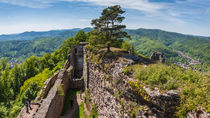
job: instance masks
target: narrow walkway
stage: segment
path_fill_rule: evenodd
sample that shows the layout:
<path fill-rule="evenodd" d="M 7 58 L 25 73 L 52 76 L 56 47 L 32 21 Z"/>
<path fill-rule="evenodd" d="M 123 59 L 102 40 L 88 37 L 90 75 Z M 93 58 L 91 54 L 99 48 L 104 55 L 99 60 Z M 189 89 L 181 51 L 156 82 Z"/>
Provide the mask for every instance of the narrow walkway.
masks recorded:
<path fill-rule="evenodd" d="M 25 105 L 23 110 L 25 110 L 23 112 L 25 113 L 22 113 L 20 117 L 23 118 L 32 118 L 33 116 L 36 112 L 39 107 L 39 105 L 35 104 L 32 103 L 31 106 L 32 110 L 29 109 L 29 113 L 26 113 L 26 109 Z"/>
<path fill-rule="evenodd" d="M 82 98 L 84 95 L 83 93 L 81 98 L 81 95 L 80 97 L 81 94 L 77 94 L 76 97 L 75 99 L 74 97 L 73 106 L 70 106 L 69 109 L 64 116 L 59 117 L 62 118 L 73 118 L 73 116 L 79 107 L 80 103 L 83 102 Z"/>

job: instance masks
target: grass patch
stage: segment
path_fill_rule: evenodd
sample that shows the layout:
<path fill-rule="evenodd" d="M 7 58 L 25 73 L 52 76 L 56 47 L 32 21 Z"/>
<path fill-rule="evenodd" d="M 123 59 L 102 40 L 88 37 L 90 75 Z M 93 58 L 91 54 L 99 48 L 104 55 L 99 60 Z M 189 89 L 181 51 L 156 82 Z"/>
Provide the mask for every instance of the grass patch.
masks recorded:
<path fill-rule="evenodd" d="M 89 115 L 88 118 L 98 118 L 98 113 L 97 106 L 95 104 L 92 109 L 90 117 Z"/>
<path fill-rule="evenodd" d="M 63 84 L 60 84 L 57 88 L 58 95 L 63 96 L 64 95 Z"/>
<path fill-rule="evenodd" d="M 81 93 L 81 90 L 77 89 L 68 89 L 66 96 L 65 95 L 65 100 L 62 112 L 62 116 L 63 115 L 67 112 L 71 105 L 71 100 L 73 100 L 76 95 Z"/>
<path fill-rule="evenodd" d="M 79 108 L 74 115 L 73 118 L 86 118 L 84 108 L 84 103 L 82 101 L 81 104 L 80 103 Z"/>
<path fill-rule="evenodd" d="M 173 65 L 167 66 L 169 65 L 162 64 L 158 63 L 160 64 L 151 64 L 147 66 L 138 64 L 124 68 L 124 73 L 127 74 L 133 71 L 135 74 L 138 82 L 134 82 L 130 81 L 130 83 L 131 87 L 141 94 L 142 94 L 141 90 L 142 90 L 141 84 L 142 82 L 152 87 L 158 87 L 161 91 L 175 90 L 179 92 L 181 98 L 180 105 L 177 109 L 176 116 L 182 118 L 186 117 L 187 112 L 192 111 L 197 111 L 195 110 L 199 107 L 203 107 L 204 108 L 206 112 L 210 112 L 210 90 L 210 72 L 204 73 L 202 73 L 198 71 L 189 70 L 179 67 Z"/>

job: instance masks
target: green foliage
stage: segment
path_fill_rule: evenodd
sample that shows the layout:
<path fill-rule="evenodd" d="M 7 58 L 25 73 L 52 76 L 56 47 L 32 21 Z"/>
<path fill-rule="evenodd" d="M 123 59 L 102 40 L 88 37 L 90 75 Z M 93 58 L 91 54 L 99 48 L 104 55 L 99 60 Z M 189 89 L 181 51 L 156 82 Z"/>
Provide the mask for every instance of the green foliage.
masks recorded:
<path fill-rule="evenodd" d="M 64 115 L 68 110 L 71 105 L 71 102 L 69 102 L 75 98 L 73 97 L 77 97 L 75 96 L 81 91 L 77 89 L 68 89 L 66 95 L 65 96 L 64 107 L 63 105 L 62 115 Z"/>
<path fill-rule="evenodd" d="M 3 59 L 5 60 L 1 60 L 0 63 L 0 96 L 1 94 L 0 99 L 0 103 L 2 102 L 6 102 L 14 95 L 12 89 L 9 88 L 11 88 L 10 75 L 9 64 L 7 63 L 7 59 Z"/>
<path fill-rule="evenodd" d="M 17 98 L 17 99 L 15 100 L 20 101 L 23 103 L 27 100 L 29 99 L 33 100 L 37 95 L 39 91 L 42 87 L 43 86 L 45 81 L 52 75 L 52 73 L 49 69 L 45 69 L 43 72 L 37 75 L 36 76 L 29 79 L 25 81 L 23 85 L 20 89 L 20 93 Z"/>
<path fill-rule="evenodd" d="M 29 89 L 28 87 L 24 93 L 24 98 L 25 100 L 24 101 L 28 99 L 35 99 L 35 97 L 36 97 L 39 90 L 40 90 L 40 86 L 36 83 L 38 82 L 32 82 L 34 83 L 30 84 Z"/>
<path fill-rule="evenodd" d="M 170 47 L 174 49 L 182 51 L 183 53 L 189 56 L 190 56 L 196 60 L 198 60 L 204 64 L 202 65 L 207 65 L 206 70 L 210 70 L 210 53 L 209 55 L 210 49 L 210 42 L 205 40 L 206 39 L 191 37 L 193 38 L 191 38 L 184 40 L 178 41 L 172 44 Z"/>
<path fill-rule="evenodd" d="M 79 108 L 74 115 L 73 118 L 86 118 L 84 108 L 84 103 L 82 101 L 79 106 Z"/>
<path fill-rule="evenodd" d="M 130 115 L 131 117 L 132 118 L 136 118 L 136 114 L 135 110 L 132 110 Z"/>
<path fill-rule="evenodd" d="M 133 38 L 133 40 L 129 41 L 128 42 L 134 46 L 135 50 L 139 53 L 148 56 L 146 57 L 150 57 L 150 55 L 154 52 L 163 52 L 165 57 L 166 57 L 168 61 L 174 62 L 175 61 L 179 61 L 177 60 L 176 60 L 178 56 L 177 52 L 174 51 L 168 47 L 155 40 L 150 39 L 152 38 L 146 37 L 142 37 L 138 39 Z M 173 58 L 175 60 L 170 60 Z"/>
<path fill-rule="evenodd" d="M 57 92 L 59 96 L 64 96 L 63 84 L 60 84 L 57 88 Z"/>
<path fill-rule="evenodd" d="M 199 79 L 199 81 L 195 83 L 188 83 L 182 88 L 181 99 L 180 107 L 178 107 L 178 111 L 176 115 L 179 117 L 182 117 L 186 116 L 188 110 L 189 111 L 196 111 L 198 107 L 204 107 L 205 110 L 208 114 L 210 111 L 210 82 L 209 78 L 210 76 L 209 74 L 208 78 L 203 78 Z"/>
<path fill-rule="evenodd" d="M 21 110 L 22 109 L 22 105 L 14 105 L 10 111 L 9 116 L 9 118 L 15 118 Z"/>
<path fill-rule="evenodd" d="M 132 72 L 133 70 L 129 68 L 130 69 L 126 68 L 123 68 L 122 72 L 126 75 L 128 75 L 132 74 Z"/>
<path fill-rule="evenodd" d="M 124 101 L 125 101 L 123 97 L 120 102 L 121 107 L 123 111 L 124 114 L 125 110 L 125 106 L 124 103 L 125 105 Z"/>
<path fill-rule="evenodd" d="M 92 109 L 91 114 L 89 117 L 90 118 L 98 118 L 98 112 L 96 104 L 94 104 Z"/>
<path fill-rule="evenodd" d="M 206 112 L 210 112 L 209 106 L 210 102 L 209 100 L 210 98 L 209 94 L 210 86 L 209 82 L 210 83 L 209 79 L 210 77 L 210 73 L 200 73 L 199 71 L 187 70 L 183 68 L 174 66 L 174 65 L 169 66 L 162 64 L 151 64 L 147 66 L 143 65 L 135 65 L 127 67 L 125 68 L 135 73 L 136 76 L 138 80 L 137 82 L 130 81 L 129 83 L 134 90 L 138 91 L 136 92 L 141 91 L 141 86 L 140 82 L 143 82 L 152 87 L 157 87 L 161 89 L 162 91 L 176 89 L 174 90 L 179 91 L 180 94 L 181 92 L 181 97 L 180 106 L 177 108 L 178 110 L 176 114 L 179 117 L 186 117 L 187 112 L 191 111 L 195 111 L 199 106 L 204 107 Z"/>
<path fill-rule="evenodd" d="M 91 97 L 89 88 L 88 90 L 87 88 L 85 92 L 86 98 L 89 102 L 91 102 Z"/>
<path fill-rule="evenodd" d="M 88 38 L 87 35 L 88 34 L 84 34 L 86 33 L 82 30 L 78 32 L 77 33 L 74 37 L 74 40 L 78 42 L 86 42 Z"/>
<path fill-rule="evenodd" d="M 135 92 L 142 96 L 145 100 L 149 101 L 149 96 L 143 87 L 144 86 L 140 84 L 142 83 L 138 82 L 129 81 L 129 84 L 132 88 L 133 90 L 134 88 Z"/>
<path fill-rule="evenodd" d="M 101 36 L 104 41 L 106 46 L 107 46 L 107 51 L 110 52 L 110 48 L 111 44 L 118 42 L 118 39 L 121 39 L 125 37 L 131 38 L 130 37 L 125 31 L 122 30 L 127 27 L 126 26 L 121 24 L 125 17 L 122 16 L 122 14 L 126 11 L 123 11 L 119 5 L 114 5 L 116 6 L 111 6 L 107 8 L 106 8 L 102 11 L 101 16 L 97 19 L 93 19 L 91 23 L 92 26 L 93 24 L 95 31 L 96 29 L 96 33 L 101 34 L 98 36 Z"/>
<path fill-rule="evenodd" d="M 188 60 L 184 59 L 178 55 L 177 51 L 181 51 L 185 54 L 191 57 L 196 60 L 198 60 L 203 63 L 201 64 L 203 65 L 195 65 L 194 67 L 200 68 L 204 70 L 210 70 L 209 66 L 210 64 L 209 59 L 210 61 L 210 53 L 209 55 L 210 49 L 210 42 L 208 41 L 204 38 L 197 37 L 175 33 L 162 31 L 160 30 L 142 29 L 138 29 L 136 30 L 125 30 L 129 33 L 128 34 L 132 36 L 132 40 L 128 41 L 128 42 L 132 44 L 137 52 L 147 56 L 148 57 L 154 52 L 158 51 L 164 53 L 165 58 L 166 56 L 166 61 L 171 63 L 175 63 L 179 62 L 186 63 L 187 61 Z"/>
<path fill-rule="evenodd" d="M 81 41 L 87 40 L 88 38 L 87 34 L 86 34 L 82 31 L 80 31 L 75 37 L 77 38 L 69 38 L 65 40 L 61 47 L 51 54 L 47 53 L 47 54 L 43 53 L 43 57 L 32 56 L 26 59 L 26 61 L 18 65 L 14 65 L 14 66 L 11 70 L 9 67 L 8 59 L 4 59 L 0 60 L 0 95 L 1 93 L 0 100 L 0 104 L 3 104 L 1 108 L 2 110 L 1 114 L 7 116 L 12 117 L 16 117 L 21 108 L 25 102 L 25 101 L 29 99 L 33 100 L 38 94 L 40 90 L 43 86 L 45 81 L 55 72 L 61 69 L 69 56 L 69 55 L 71 51 L 71 46 L 78 44 Z M 32 41 L 34 46 L 35 44 L 36 49 L 33 49 L 33 46 L 29 45 L 29 48 L 25 48 L 30 50 L 24 50 L 27 52 L 32 50 L 30 49 L 36 50 L 34 51 L 39 51 L 42 46 L 46 48 L 46 50 L 50 50 L 45 47 L 51 46 L 58 41 L 59 41 L 58 45 L 60 46 L 61 42 L 61 38 L 58 37 L 51 40 L 51 38 L 47 39 L 39 40 L 40 39 L 30 41 L 31 43 Z M 27 46 L 27 41 L 25 41 L 25 43 L 22 47 Z M 48 45 L 47 41 L 52 41 L 52 43 Z M 0 46 L 0 52 L 1 48 L 5 48 Z M 66 34 L 62 34 L 63 37 Z M 17 41 L 17 46 L 19 41 Z M 54 47 L 55 49 L 58 47 Z M 10 102 L 13 101 L 15 102 Z M 1 56 L 1 52 L 0 53 Z"/>
<path fill-rule="evenodd" d="M 133 49 L 132 45 L 130 44 L 126 41 L 124 41 L 121 46 L 121 49 L 124 49 L 128 51 L 132 49 Z"/>
<path fill-rule="evenodd" d="M 8 112 L 7 108 L 3 105 L 1 103 L 0 110 L 0 118 L 5 118 L 6 117 Z"/>
<path fill-rule="evenodd" d="M 52 32 L 52 35 L 37 35 L 32 37 L 34 37 L 33 40 L 28 40 L 30 38 L 25 35 L 21 35 L 25 37 L 23 37 L 19 38 L 22 40 L 3 41 L 1 41 L 0 46 L 0 59 L 3 58 L 9 58 L 9 60 L 12 60 L 18 62 L 22 62 L 26 59 L 31 56 L 38 56 L 40 57 L 48 53 L 52 53 L 60 47 L 66 39 L 66 38 L 74 36 L 77 32 L 78 30 L 76 31 L 68 30 L 66 31 L 59 31 L 59 33 L 55 33 L 55 36 L 53 33 L 55 32 Z M 90 31 L 90 29 L 84 29 L 84 31 Z M 23 40 L 23 39 L 27 39 L 27 40 Z M 12 38 L 15 39 L 16 37 Z M 37 37 L 39 38 L 36 38 Z"/>

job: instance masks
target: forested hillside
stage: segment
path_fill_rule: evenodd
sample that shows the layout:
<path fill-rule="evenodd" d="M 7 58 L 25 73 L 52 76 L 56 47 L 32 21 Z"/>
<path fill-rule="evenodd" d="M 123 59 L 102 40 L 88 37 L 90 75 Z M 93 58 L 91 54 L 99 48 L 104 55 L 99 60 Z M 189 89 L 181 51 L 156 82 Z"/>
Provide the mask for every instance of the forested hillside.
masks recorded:
<path fill-rule="evenodd" d="M 59 48 L 52 53 L 48 53 L 42 56 L 43 57 L 32 56 L 26 59 L 27 60 L 23 62 L 19 65 L 15 65 L 11 70 L 9 67 L 8 59 L 4 59 L 0 60 L 0 114 L 0 118 L 15 118 L 18 114 L 26 101 L 26 100 L 31 99 L 33 100 L 37 95 L 44 84 L 45 80 L 54 74 L 54 73 L 62 68 L 66 60 L 67 59 L 71 49 L 71 46 L 74 45 L 78 44 L 81 40 L 87 39 L 87 34 L 86 34 L 82 31 L 77 33 L 77 35 L 73 38 L 69 38 L 64 41 L 64 43 L 59 42 L 62 46 L 58 46 Z M 43 42 L 38 42 L 45 45 L 43 46 L 49 46 L 50 44 L 46 44 Z M 30 49 L 30 46 L 27 48 Z M 56 42 L 52 43 L 55 44 Z M 24 44 L 21 45 L 24 46 Z"/>
<path fill-rule="evenodd" d="M 210 60 L 210 53 L 209 55 L 210 49 L 210 42 L 203 38 L 187 35 L 159 30 L 142 29 L 139 29 L 135 30 L 127 30 L 127 32 L 131 35 L 133 40 L 129 40 L 128 42 L 130 42 L 138 52 L 143 54 L 149 57 L 152 53 L 153 52 L 158 51 L 164 53 L 165 56 L 168 62 L 172 62 L 175 63 L 179 62 L 186 63 L 186 59 L 180 58 L 182 57 L 178 55 L 177 51 L 181 51 L 185 54 L 196 60 L 198 60 L 203 64 L 201 65 L 196 65 L 196 67 L 201 67 L 204 69 L 209 70 Z"/>
<path fill-rule="evenodd" d="M 168 62 L 186 62 L 178 55 L 177 51 L 181 51 L 185 54 L 197 59 L 203 63 L 204 68 L 208 70 L 210 63 L 210 43 L 204 38 L 185 35 L 157 30 L 140 29 L 134 30 L 123 30 L 127 27 L 121 24 L 124 19 L 125 18 L 121 16 L 124 12 L 118 4 L 104 9 L 99 18 L 92 20 L 91 24 L 93 25 L 94 30 L 88 28 L 80 31 L 64 31 L 55 36 L 41 37 L 31 40 L 26 40 L 4 41 L 0 42 L 0 118 L 15 118 L 28 100 L 34 100 L 44 86 L 44 82 L 56 72 L 60 70 L 64 65 L 67 59 L 69 60 L 69 55 L 71 51 L 71 46 L 79 44 L 79 42 L 90 42 L 85 48 L 90 52 L 84 54 L 90 57 L 84 59 L 85 62 L 89 61 L 90 67 L 93 68 L 97 72 L 93 79 L 98 80 L 96 84 L 107 90 L 109 94 L 103 94 L 106 95 L 114 95 L 117 99 L 113 98 L 116 100 L 120 98 L 116 104 L 110 107 L 112 108 L 117 104 L 121 105 L 123 116 L 125 110 L 129 110 L 131 118 L 136 117 L 136 113 L 147 115 L 152 113 L 143 114 L 150 109 L 143 107 L 135 107 L 138 109 L 125 109 L 125 106 L 129 106 L 133 107 L 133 102 L 129 100 L 132 104 L 125 104 L 126 99 L 125 94 L 132 93 L 131 89 L 139 99 L 145 99 L 143 103 L 137 103 L 141 106 L 146 102 L 150 102 L 153 100 L 143 98 L 148 94 L 144 91 L 148 87 L 152 89 L 157 90 L 163 93 L 170 90 L 176 90 L 177 94 L 172 91 L 172 95 L 180 94 L 180 104 L 177 106 L 172 104 L 176 111 L 175 112 L 174 117 L 185 118 L 188 112 L 194 112 L 198 111 L 200 107 L 208 113 L 210 112 L 209 95 L 210 86 L 209 79 L 209 72 L 201 72 L 197 70 L 187 69 L 181 67 L 170 63 L 164 64 L 156 63 L 155 61 L 145 58 L 144 54 L 149 57 L 152 52 L 160 51 L 164 53 Z M 133 57 L 133 54 L 128 54 L 132 52 L 139 52 L 136 56 L 142 60 L 131 66 L 132 60 L 129 65 L 125 65 L 124 61 L 126 62 L 130 61 L 122 59 L 123 56 L 127 57 L 129 56 Z M 97 109 L 97 106 L 91 103 L 90 88 L 85 91 L 86 96 L 84 100 L 96 107 L 87 107 L 86 109 L 90 108 Z M 16 64 L 11 69 L 6 56 L 10 60 L 17 60 L 21 61 L 21 64 Z M 164 106 L 165 102 L 162 103 L 158 109 L 148 104 L 153 112 L 156 112 Z M 116 92 L 114 88 L 121 88 L 120 86 L 127 88 Z M 105 105 L 105 107 L 111 101 L 109 96 Z M 96 88 L 97 94 L 101 95 L 101 91 Z M 132 94 L 131 99 L 136 102 L 137 101 Z M 59 86 L 54 86 L 58 88 L 55 92 L 59 92 Z M 112 71 L 115 75 L 110 74 L 109 71 Z M 119 70 L 124 72 L 122 73 L 116 72 Z M 127 75 L 126 78 L 122 78 L 123 75 Z M 95 118 L 98 116 L 96 115 L 90 118 Z M 121 68 L 123 64 L 126 68 Z M 109 58 L 108 62 L 105 58 Z M 101 86 L 103 82 L 105 86 Z M 49 106 L 53 108 L 57 106 Z M 78 59 L 75 63 L 81 60 Z M 100 74 L 101 71 L 105 74 Z M 67 74 L 70 79 L 69 73 Z M 163 110 L 164 113 L 167 109 Z M 131 38 L 133 40 L 127 40 Z M 117 80 L 114 79 L 116 76 Z"/>
<path fill-rule="evenodd" d="M 59 35 L 65 32 L 68 32 L 70 34 L 75 34 L 75 32 L 77 32 L 82 29 L 79 28 L 74 28 L 74 29 L 58 30 L 47 31 L 37 32 L 34 31 L 21 33 L 19 34 L 12 34 L 4 35 L 0 35 L 0 41 L 16 40 L 32 40 L 36 38 L 43 37 L 54 37 Z M 90 28 L 86 28 L 82 30 L 86 31 L 90 31 Z"/>
<path fill-rule="evenodd" d="M 176 63 L 178 62 L 187 63 L 187 60 L 182 58 L 178 55 L 177 51 L 182 51 L 184 54 L 189 56 L 195 60 L 199 60 L 203 65 L 197 65 L 195 66 L 209 71 L 208 67 L 210 64 L 210 54 L 207 52 L 210 52 L 210 42 L 208 41 L 208 37 L 202 37 L 186 35 L 181 34 L 177 33 L 162 31 L 163 30 L 141 29 L 136 30 L 125 30 L 130 36 L 131 34 L 132 40 L 127 41 L 133 45 L 137 52 L 145 55 L 149 57 L 152 53 L 156 51 L 163 52 L 169 63 Z M 0 58 L 9 58 L 9 60 L 14 60 L 17 62 L 22 62 L 27 58 L 31 56 L 42 56 L 47 53 L 51 53 L 59 47 L 67 37 L 74 36 L 78 30 L 76 29 L 71 30 L 63 30 L 55 32 L 56 31 L 50 31 L 41 34 L 50 34 L 51 37 L 42 37 L 36 38 L 32 40 L 25 40 L 5 41 L 0 42 Z M 92 30 L 92 28 L 85 28 L 83 31 L 88 32 Z M 27 33 L 20 34 L 21 36 L 27 36 L 24 39 L 28 36 L 22 34 L 30 34 L 29 32 Z M 34 33 L 32 31 L 31 35 Z M 45 36 L 41 35 L 39 36 Z"/>
<path fill-rule="evenodd" d="M 21 62 L 25 60 L 27 58 L 31 56 L 42 56 L 47 53 L 51 53 L 55 51 L 55 50 L 59 48 L 66 38 L 74 36 L 78 31 L 78 28 L 77 30 L 76 29 L 74 30 L 63 31 L 61 32 L 56 36 L 54 37 L 44 37 L 36 38 L 32 40 L 22 40 L 4 41 L 0 42 L 0 58 L 9 58 L 10 62 L 12 60 L 14 61 Z M 82 29 L 87 32 L 91 30 L 90 28 L 88 28 Z M 55 35 L 54 33 L 53 35 Z"/>

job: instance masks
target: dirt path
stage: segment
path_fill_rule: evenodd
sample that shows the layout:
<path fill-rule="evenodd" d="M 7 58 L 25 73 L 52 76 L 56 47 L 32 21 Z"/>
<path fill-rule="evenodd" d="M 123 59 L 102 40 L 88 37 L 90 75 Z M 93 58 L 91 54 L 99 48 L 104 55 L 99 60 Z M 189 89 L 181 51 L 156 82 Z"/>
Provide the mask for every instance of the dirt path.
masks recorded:
<path fill-rule="evenodd" d="M 72 107 L 70 106 L 68 111 L 62 116 L 59 118 L 73 118 L 73 116 L 79 107 L 80 103 L 83 101 L 81 96 L 80 95 L 82 94 L 78 94 L 77 93 L 76 98 L 74 98 L 73 106 Z M 82 95 L 83 97 L 83 94 Z"/>

